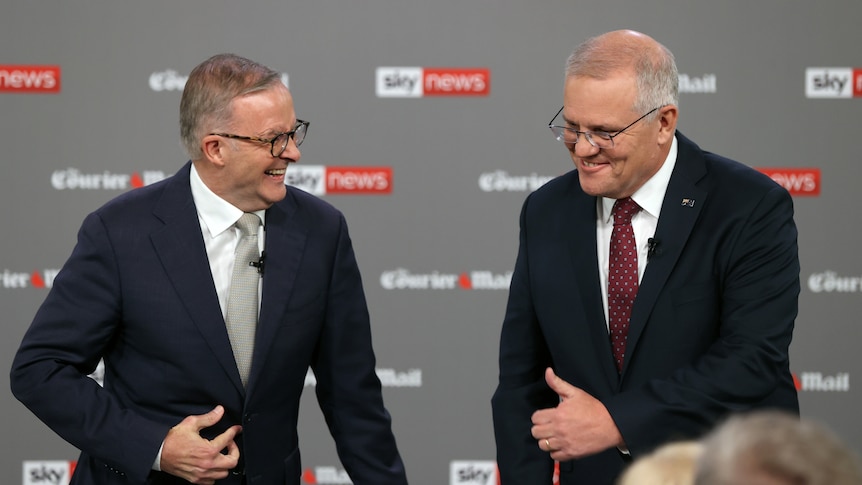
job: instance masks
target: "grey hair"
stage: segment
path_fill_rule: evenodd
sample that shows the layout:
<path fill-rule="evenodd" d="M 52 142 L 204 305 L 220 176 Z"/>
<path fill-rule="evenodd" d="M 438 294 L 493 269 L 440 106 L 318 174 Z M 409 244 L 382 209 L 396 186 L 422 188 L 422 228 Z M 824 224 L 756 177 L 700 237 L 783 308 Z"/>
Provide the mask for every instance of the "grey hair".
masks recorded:
<path fill-rule="evenodd" d="M 258 63 L 234 54 L 218 54 L 201 63 L 192 70 L 185 85 L 180 104 L 180 131 L 181 141 L 192 160 L 202 157 L 200 141 L 207 133 L 220 126 L 229 124 L 232 118 L 231 101 L 242 96 L 265 90 L 276 84 L 281 82 L 279 73 Z"/>
<path fill-rule="evenodd" d="M 779 411 L 759 411 L 731 417 L 703 439 L 704 451 L 699 461 L 695 484 L 700 485 L 732 485 L 746 483 L 754 477 L 771 477 L 780 483 L 814 485 L 850 485 L 862 483 L 862 470 L 858 457 L 829 429 L 821 424 Z"/>
<path fill-rule="evenodd" d="M 669 105 L 679 106 L 678 94 L 679 76 L 674 56 L 670 50 L 656 42 L 658 49 L 646 49 L 643 42 L 631 41 L 620 43 L 605 42 L 602 35 L 588 39 L 577 46 L 567 60 L 565 68 L 565 79 L 576 76 L 605 79 L 622 71 L 633 71 L 636 77 L 637 95 L 631 111 L 642 113 L 658 107 Z M 658 114 L 654 113 L 647 120 L 652 120 Z"/>

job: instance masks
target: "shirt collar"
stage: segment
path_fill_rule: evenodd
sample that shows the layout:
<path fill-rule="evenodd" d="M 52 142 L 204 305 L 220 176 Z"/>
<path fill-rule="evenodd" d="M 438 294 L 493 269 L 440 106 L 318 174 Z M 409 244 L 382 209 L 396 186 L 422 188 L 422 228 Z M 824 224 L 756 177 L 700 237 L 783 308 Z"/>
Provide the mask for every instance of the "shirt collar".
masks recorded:
<path fill-rule="evenodd" d="M 643 210 L 658 219 L 666 190 L 669 184 L 670 178 L 677 160 L 678 149 L 676 136 L 674 136 L 669 152 L 664 162 L 658 172 L 644 183 L 631 197 Z M 613 206 L 617 199 L 602 197 L 602 217 L 605 222 L 609 223 L 611 219 Z"/>
<path fill-rule="evenodd" d="M 190 184 L 192 195 L 199 217 L 208 230 L 210 237 L 215 237 L 233 226 L 239 218 L 243 215 L 243 211 L 234 206 L 216 194 L 204 183 L 196 169 L 192 163 L 190 175 Z M 260 217 L 262 223 L 265 228 L 265 209 L 253 212 Z"/>

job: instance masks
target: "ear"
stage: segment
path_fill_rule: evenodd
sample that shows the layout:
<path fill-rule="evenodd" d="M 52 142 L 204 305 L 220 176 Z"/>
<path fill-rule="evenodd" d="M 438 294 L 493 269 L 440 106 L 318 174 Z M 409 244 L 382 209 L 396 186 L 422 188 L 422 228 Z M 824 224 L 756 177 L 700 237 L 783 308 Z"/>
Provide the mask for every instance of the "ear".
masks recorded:
<path fill-rule="evenodd" d="M 201 141 L 201 148 L 204 160 L 216 166 L 224 166 L 224 159 L 226 154 L 226 150 L 230 149 L 225 139 L 216 135 L 206 135 Z"/>
<path fill-rule="evenodd" d="M 674 105 L 667 105 L 659 109 L 658 119 L 660 124 L 658 138 L 659 145 L 663 145 L 670 142 L 675 134 L 678 117 L 678 108 Z"/>

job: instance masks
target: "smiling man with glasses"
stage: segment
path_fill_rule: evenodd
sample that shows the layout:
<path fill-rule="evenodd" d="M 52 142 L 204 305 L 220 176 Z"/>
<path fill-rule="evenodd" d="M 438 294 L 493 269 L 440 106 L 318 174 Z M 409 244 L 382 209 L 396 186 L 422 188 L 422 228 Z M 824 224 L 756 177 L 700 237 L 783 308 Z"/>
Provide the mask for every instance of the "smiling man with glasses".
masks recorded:
<path fill-rule="evenodd" d="M 555 461 L 560 463 L 559 484 L 612 485 L 630 461 L 669 441 L 697 438 L 732 412 L 761 408 L 779 408 L 798 414 L 798 401 L 787 359 L 800 289 L 796 226 L 790 194 L 766 176 L 742 164 L 704 151 L 678 131 L 678 73 L 672 53 L 642 33 L 625 30 L 600 35 L 579 45 L 567 61 L 562 107 L 548 125 L 554 136 L 569 153 L 575 169 L 551 181 L 527 197 L 521 212 L 520 244 L 501 333 L 498 386 L 492 400 L 501 485 L 550 483 Z"/>
<path fill-rule="evenodd" d="M 191 160 L 167 180 L 124 194 L 90 214 L 80 228 L 78 243 L 33 321 L 14 360 L 11 375 L 12 392 L 51 428 L 82 451 L 70 483 L 91 485 L 168 484 L 299 484 L 302 471 L 297 430 L 300 401 L 309 367 L 316 377 L 316 395 L 345 469 L 355 483 L 403 485 L 407 482 L 376 373 L 369 318 L 360 276 L 344 216 L 330 204 L 284 183 L 288 166 L 299 161 L 310 122 L 296 119 L 292 95 L 274 70 L 230 53 L 209 58 L 191 71 L 180 104 L 180 135 Z M 104 387 L 87 377 L 104 361 Z"/>

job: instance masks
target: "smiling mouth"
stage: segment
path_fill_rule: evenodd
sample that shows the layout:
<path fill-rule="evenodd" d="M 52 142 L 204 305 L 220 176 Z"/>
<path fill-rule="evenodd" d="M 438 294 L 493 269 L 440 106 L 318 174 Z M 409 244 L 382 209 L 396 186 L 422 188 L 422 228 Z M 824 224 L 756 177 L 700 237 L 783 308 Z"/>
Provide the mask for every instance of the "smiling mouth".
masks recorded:
<path fill-rule="evenodd" d="M 285 174 L 286 172 L 286 168 L 281 168 L 283 169 L 273 169 L 265 171 L 266 174 L 272 176 L 281 176 Z"/>

